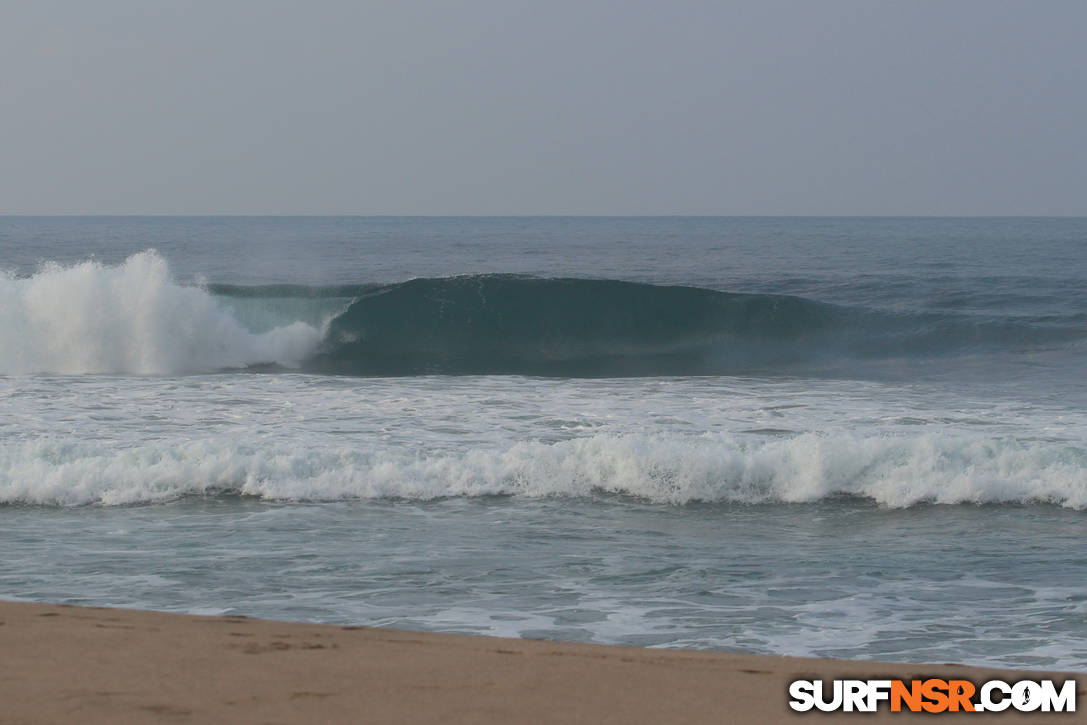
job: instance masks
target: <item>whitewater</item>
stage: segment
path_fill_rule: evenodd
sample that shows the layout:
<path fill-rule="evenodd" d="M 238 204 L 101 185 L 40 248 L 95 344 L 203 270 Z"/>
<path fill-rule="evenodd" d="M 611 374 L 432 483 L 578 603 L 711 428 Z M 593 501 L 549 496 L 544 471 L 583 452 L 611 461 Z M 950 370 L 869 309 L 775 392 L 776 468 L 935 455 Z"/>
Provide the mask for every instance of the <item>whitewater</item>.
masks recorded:
<path fill-rule="evenodd" d="M 71 374 L 173 374 L 246 367 L 255 363 L 274 362 L 295 366 L 314 349 L 321 336 L 320 330 L 299 320 L 259 334 L 250 332 L 205 290 L 178 285 L 169 272 L 167 260 L 153 251 L 134 254 L 116 267 L 89 261 L 65 267 L 52 262 L 28 279 L 0 275 L 0 374 L 54 373 Z"/>
<path fill-rule="evenodd" d="M 0 220 L 0 528 L 1 597 L 534 637 L 842 657 L 1087 669 L 1087 558 L 1081 545 L 1087 509 L 1087 306 L 1084 220 L 707 219 L 5 218 Z"/>

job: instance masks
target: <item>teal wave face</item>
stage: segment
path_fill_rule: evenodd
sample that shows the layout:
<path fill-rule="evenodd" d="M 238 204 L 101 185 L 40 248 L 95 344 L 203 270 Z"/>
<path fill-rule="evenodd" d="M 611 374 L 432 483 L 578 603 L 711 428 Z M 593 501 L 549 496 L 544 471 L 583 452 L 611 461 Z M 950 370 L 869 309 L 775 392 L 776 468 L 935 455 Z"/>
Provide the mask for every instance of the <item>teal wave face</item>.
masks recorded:
<path fill-rule="evenodd" d="M 310 371 L 357 375 L 506 374 L 578 376 L 697 375 L 780 372 L 793 366 L 847 358 L 900 357 L 954 354 L 965 350 L 1059 343 L 1083 339 L 1084 331 L 1076 327 L 1031 324 L 1023 321 L 978 320 L 956 315 L 907 315 L 838 306 L 791 296 L 728 293 L 699 288 L 589 279 L 547 279 L 508 275 L 486 275 L 414 280 L 364 289 L 329 325 L 323 345 L 305 365 Z"/>

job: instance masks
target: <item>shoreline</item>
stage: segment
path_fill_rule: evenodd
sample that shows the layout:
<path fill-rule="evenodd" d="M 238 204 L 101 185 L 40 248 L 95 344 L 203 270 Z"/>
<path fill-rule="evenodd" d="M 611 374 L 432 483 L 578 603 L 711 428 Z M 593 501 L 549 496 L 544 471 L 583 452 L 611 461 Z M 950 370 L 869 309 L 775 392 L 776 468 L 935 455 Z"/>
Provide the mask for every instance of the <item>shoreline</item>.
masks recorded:
<path fill-rule="evenodd" d="M 1014 679 L 1046 677 L 1077 680 L 1077 713 L 1016 713 L 986 714 L 1011 722 L 1084 722 L 1087 718 L 1087 674 L 1013 670 L 951 664 L 922 665 L 631 647 L 406 631 L 364 627 L 270 621 L 237 616 L 213 617 L 136 610 L 0 601 L 0 723 L 269 723 L 340 722 L 553 723 L 785 722 L 808 716 L 825 722 L 857 717 L 866 722 L 894 722 L 932 715 L 905 713 L 795 713 L 788 708 L 788 682 L 794 679 L 877 678 Z M 952 719 L 980 713 L 944 713 Z"/>

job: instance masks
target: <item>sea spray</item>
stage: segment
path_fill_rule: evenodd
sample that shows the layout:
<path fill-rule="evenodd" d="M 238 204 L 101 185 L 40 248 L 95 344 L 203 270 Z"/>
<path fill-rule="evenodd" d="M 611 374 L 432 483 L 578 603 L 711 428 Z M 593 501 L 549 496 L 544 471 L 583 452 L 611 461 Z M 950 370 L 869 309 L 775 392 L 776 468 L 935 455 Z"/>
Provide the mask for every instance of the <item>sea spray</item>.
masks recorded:
<path fill-rule="evenodd" d="M 320 328 L 297 320 L 256 335 L 244 327 L 216 297 L 199 288 L 179 285 L 173 278 L 165 259 L 152 250 L 131 256 L 120 265 L 109 266 L 90 261 L 67 267 L 49 263 L 29 279 L 0 274 L 0 374 L 61 373 L 173 374 L 212 371 L 269 362 L 294 367 L 307 357 L 322 337 Z"/>

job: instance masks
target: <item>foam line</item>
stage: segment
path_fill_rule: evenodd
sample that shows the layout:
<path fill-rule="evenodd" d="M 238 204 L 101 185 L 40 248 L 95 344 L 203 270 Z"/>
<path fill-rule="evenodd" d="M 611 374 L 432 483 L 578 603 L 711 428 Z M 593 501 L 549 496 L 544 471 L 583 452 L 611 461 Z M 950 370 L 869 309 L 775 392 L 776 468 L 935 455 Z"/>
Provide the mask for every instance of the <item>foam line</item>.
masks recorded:
<path fill-rule="evenodd" d="M 751 504 L 811 502 L 842 495 L 866 498 L 888 507 L 909 507 L 917 504 L 1050 503 L 1077 509 L 1087 508 L 1087 450 L 1065 444 L 964 436 L 866 437 L 842 433 L 763 440 L 726 435 L 594 436 L 555 443 L 523 442 L 503 447 L 424 453 L 356 447 L 329 448 L 309 443 L 231 442 L 217 439 L 146 443 L 119 449 L 112 445 L 52 440 L 9 442 L 0 447 L 0 502 L 67 506 L 93 504 L 109 505 L 159 502 L 189 495 L 247 495 L 272 500 L 428 499 L 496 495 L 535 497 L 619 494 L 658 503 L 726 502 Z"/>

